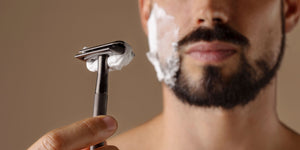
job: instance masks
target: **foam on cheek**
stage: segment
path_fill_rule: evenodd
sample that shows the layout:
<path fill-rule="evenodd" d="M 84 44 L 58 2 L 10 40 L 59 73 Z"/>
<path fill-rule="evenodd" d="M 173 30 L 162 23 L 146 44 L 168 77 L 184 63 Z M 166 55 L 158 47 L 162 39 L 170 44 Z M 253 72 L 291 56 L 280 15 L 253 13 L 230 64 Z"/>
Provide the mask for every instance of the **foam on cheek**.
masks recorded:
<path fill-rule="evenodd" d="M 147 53 L 147 57 L 154 67 L 156 71 L 158 80 L 165 82 L 168 86 L 173 87 L 176 81 L 175 75 L 179 69 L 179 55 L 177 51 L 177 44 L 179 32 L 179 28 L 175 22 L 175 17 L 167 14 L 165 10 L 161 8 L 155 3 L 153 6 L 151 14 L 148 21 L 148 40 L 150 51 Z"/>

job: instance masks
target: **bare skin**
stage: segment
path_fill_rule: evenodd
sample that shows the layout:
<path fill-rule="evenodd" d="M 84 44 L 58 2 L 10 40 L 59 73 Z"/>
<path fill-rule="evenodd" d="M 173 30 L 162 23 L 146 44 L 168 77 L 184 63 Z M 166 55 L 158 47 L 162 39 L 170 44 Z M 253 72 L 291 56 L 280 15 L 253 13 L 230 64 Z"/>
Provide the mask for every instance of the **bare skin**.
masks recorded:
<path fill-rule="evenodd" d="M 163 112 L 152 120 L 139 127 L 118 136 L 108 142 L 117 146 L 123 150 L 133 150 L 137 149 L 150 150 L 167 150 L 165 149 L 180 150 L 184 149 L 193 150 L 218 150 L 222 149 L 229 150 L 280 150 L 284 149 L 291 150 L 295 150 L 300 149 L 300 135 L 287 127 L 280 121 L 276 112 L 276 76 L 268 86 L 261 90 L 256 99 L 243 107 L 238 106 L 230 110 L 225 110 L 221 108 L 207 108 L 187 105 L 183 103 L 177 98 L 169 87 L 163 84 L 163 101 L 164 107 Z M 205 0 L 201 1 L 193 0 L 182 1 L 178 0 L 140 0 L 140 11 L 142 23 L 147 35 L 147 23 L 153 4 L 156 3 L 170 15 L 175 17 L 175 21 L 180 28 L 179 34 L 184 35 L 188 33 L 189 26 L 202 26 L 211 27 L 213 23 L 213 18 L 218 18 L 224 22 L 236 28 L 240 32 L 250 39 L 252 46 L 246 56 L 250 62 L 259 57 L 268 53 L 270 57 L 271 66 L 277 57 L 281 34 L 280 29 L 281 20 L 280 15 L 281 11 L 280 6 L 280 1 L 272 1 L 268 0 L 258 1 L 249 0 L 245 1 L 217 0 Z M 299 17 L 300 1 L 294 0 L 284 0 L 285 31 L 290 32 L 296 24 Z M 198 62 L 191 59 L 187 55 L 182 55 L 183 59 L 183 66 L 189 77 L 192 82 L 197 82 L 197 78 L 201 78 L 202 74 L 201 68 L 206 62 Z M 235 57 L 225 62 L 211 64 L 225 66 L 225 72 L 230 74 L 237 63 Z M 202 22 L 196 21 L 197 16 Z M 192 23 L 191 19 L 195 19 L 194 24 Z"/>
<path fill-rule="evenodd" d="M 97 150 L 113 150 L 117 149 L 126 150 L 200 150 L 300 150 L 300 135 L 287 127 L 279 120 L 276 110 L 276 76 L 266 87 L 261 90 L 254 100 L 244 106 L 237 106 L 229 110 L 218 108 L 208 108 L 196 106 L 191 106 L 180 101 L 169 87 L 162 83 L 163 91 L 163 112 L 148 122 L 142 125 L 109 140 L 107 143 L 114 146 L 105 145 Z M 201 26 L 212 27 L 214 19 L 218 19 L 232 27 L 247 37 L 252 45 L 245 57 L 253 66 L 256 59 L 262 57 L 268 57 L 268 62 L 270 66 L 274 65 L 278 56 L 281 37 L 281 0 L 177 0 L 139 0 L 140 8 L 141 21 L 146 34 L 147 34 L 147 23 L 151 12 L 151 8 L 155 2 L 166 11 L 166 12 L 175 17 L 176 23 L 182 30 L 178 31 L 180 35 L 185 35 L 194 27 Z M 71 125 L 51 131 L 43 136 L 31 146 L 28 150 L 37 150 L 41 149 L 52 150 L 70 150 L 89 149 L 89 146 L 105 141 L 114 133 L 117 128 L 117 124 L 116 120 L 108 116 L 100 116 L 80 121 Z M 300 0 L 283 0 L 284 4 L 283 10 L 285 30 L 287 32 L 291 31 L 297 23 L 300 15 Z M 184 54 L 181 54 L 183 59 L 182 65 L 185 72 L 189 75 L 191 83 L 198 81 L 203 75 L 203 68 L 208 62 L 202 62 L 196 61 Z M 223 67 L 223 73 L 229 75 L 235 71 L 238 56 L 229 59 L 223 62 L 213 63 L 209 62 L 214 65 Z"/>
<path fill-rule="evenodd" d="M 260 93 L 256 100 L 244 107 L 237 107 L 229 111 L 218 109 L 201 109 L 184 105 L 174 97 L 171 91 L 165 85 L 163 89 L 164 95 L 164 106 L 169 106 L 164 108 L 163 112 L 152 120 L 130 131 L 120 135 L 108 141 L 109 144 L 116 145 L 122 150 L 136 150 L 140 149 L 147 150 L 166 150 L 164 149 L 181 150 L 185 149 L 194 150 L 218 150 L 222 149 L 227 150 L 283 150 L 298 150 L 300 147 L 300 135 L 288 128 L 280 122 L 276 113 L 275 94 L 275 79 L 267 88 Z"/>

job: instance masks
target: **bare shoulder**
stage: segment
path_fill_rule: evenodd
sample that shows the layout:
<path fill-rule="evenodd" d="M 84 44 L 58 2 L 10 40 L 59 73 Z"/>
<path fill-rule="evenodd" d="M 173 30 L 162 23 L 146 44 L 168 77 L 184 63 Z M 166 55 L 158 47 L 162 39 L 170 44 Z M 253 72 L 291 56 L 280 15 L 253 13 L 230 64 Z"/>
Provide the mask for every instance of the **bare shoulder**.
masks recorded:
<path fill-rule="evenodd" d="M 294 138 L 293 142 L 294 148 L 296 150 L 300 150 L 300 134 L 296 132 L 294 132 L 293 140 Z"/>
<path fill-rule="evenodd" d="M 153 119 L 135 128 L 125 132 L 107 141 L 109 145 L 113 145 L 117 146 L 120 150 L 141 150 L 139 149 L 147 150 L 151 150 L 155 147 L 153 147 L 158 140 L 159 142 L 158 137 L 160 137 L 161 132 L 160 131 L 161 128 L 160 123 L 160 116 L 158 116 Z"/>
<path fill-rule="evenodd" d="M 291 141 L 289 144 L 290 144 L 290 149 L 293 150 L 300 150 L 300 135 L 298 133 L 294 133 L 292 136 Z"/>
<path fill-rule="evenodd" d="M 292 129 L 286 125 L 282 123 L 282 124 L 287 132 L 286 133 L 287 136 L 285 137 L 287 137 L 285 141 L 286 147 L 285 149 L 294 150 L 300 150 L 300 134 L 296 131 Z"/>

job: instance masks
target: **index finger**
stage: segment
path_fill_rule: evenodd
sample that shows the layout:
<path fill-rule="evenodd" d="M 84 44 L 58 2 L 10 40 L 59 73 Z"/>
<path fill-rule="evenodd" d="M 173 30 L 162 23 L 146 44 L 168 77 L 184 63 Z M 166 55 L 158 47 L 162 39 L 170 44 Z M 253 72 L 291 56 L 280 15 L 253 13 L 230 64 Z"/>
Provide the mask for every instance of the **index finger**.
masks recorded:
<path fill-rule="evenodd" d="M 42 137 L 27 150 L 43 149 L 50 150 L 64 149 L 67 150 L 75 149 L 79 149 L 105 141 L 109 137 L 114 133 L 117 128 L 117 123 L 115 119 L 109 116 L 99 116 L 87 119 L 72 124 L 65 127 L 53 130 L 48 133 Z"/>

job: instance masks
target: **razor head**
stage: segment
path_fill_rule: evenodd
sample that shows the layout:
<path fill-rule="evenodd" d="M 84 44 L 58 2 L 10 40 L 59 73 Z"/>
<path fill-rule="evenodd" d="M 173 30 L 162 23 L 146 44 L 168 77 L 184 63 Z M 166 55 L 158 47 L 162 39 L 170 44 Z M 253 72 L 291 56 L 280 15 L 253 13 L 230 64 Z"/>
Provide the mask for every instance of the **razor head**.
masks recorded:
<path fill-rule="evenodd" d="M 94 47 L 84 48 L 84 49 L 79 51 L 79 54 L 75 55 L 75 57 L 79 59 L 84 61 L 92 57 L 106 55 L 120 55 L 124 54 L 126 50 L 126 46 L 127 44 L 123 41 L 114 41 L 116 42 L 111 42 L 106 44 L 95 46 Z"/>

